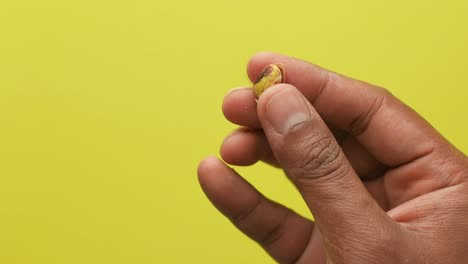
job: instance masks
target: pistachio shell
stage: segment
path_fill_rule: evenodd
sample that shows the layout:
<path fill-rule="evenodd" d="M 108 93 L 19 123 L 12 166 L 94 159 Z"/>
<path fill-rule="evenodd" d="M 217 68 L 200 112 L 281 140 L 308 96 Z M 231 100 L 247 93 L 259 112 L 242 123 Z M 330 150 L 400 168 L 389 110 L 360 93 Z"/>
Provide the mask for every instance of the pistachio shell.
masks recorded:
<path fill-rule="evenodd" d="M 253 89 L 255 93 L 257 100 L 261 94 L 267 89 L 272 86 L 279 83 L 284 83 L 285 81 L 285 70 L 283 65 L 281 64 L 271 64 L 267 66 L 266 66 L 259 75 L 256 81 L 253 86 Z"/>

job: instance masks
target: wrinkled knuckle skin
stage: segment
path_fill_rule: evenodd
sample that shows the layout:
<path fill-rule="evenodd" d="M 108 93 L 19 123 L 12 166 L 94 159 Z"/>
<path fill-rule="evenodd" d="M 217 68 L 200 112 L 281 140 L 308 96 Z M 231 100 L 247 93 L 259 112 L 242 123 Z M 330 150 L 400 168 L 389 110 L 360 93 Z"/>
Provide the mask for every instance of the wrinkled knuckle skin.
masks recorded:
<path fill-rule="evenodd" d="M 318 178 L 324 176 L 344 173 L 346 169 L 345 159 L 340 147 L 331 136 L 321 136 L 312 134 L 295 144 L 294 148 L 296 153 L 300 153 L 292 163 L 292 167 L 291 169 L 295 177 L 308 178 Z"/>
<path fill-rule="evenodd" d="M 368 128 L 371 122 L 375 115 L 381 110 L 385 103 L 385 100 L 391 96 L 390 92 L 384 88 L 376 87 L 374 89 L 375 92 L 372 101 L 367 110 L 358 115 L 350 122 L 348 131 L 353 135 L 356 136 L 362 135 Z"/>

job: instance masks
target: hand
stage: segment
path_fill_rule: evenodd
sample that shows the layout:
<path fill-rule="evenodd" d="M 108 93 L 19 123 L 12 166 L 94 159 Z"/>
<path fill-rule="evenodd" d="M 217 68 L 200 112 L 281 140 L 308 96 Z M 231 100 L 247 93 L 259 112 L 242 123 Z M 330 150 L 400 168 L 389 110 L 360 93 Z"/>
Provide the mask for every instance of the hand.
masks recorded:
<path fill-rule="evenodd" d="M 285 66 L 288 84 L 278 84 L 267 90 L 256 103 L 251 89 L 237 89 L 227 94 L 223 106 L 224 115 L 233 123 L 245 126 L 226 138 L 221 148 L 221 155 L 227 163 L 235 165 L 250 165 L 260 160 L 281 168 L 297 187 L 315 218 L 313 222 L 264 197 L 234 171 L 216 158 L 208 158 L 199 164 L 198 173 L 200 184 L 211 202 L 243 232 L 256 241 L 277 261 L 283 263 L 466 263 L 468 259 L 468 158 L 451 145 L 420 116 L 385 90 L 323 69 L 303 61 L 271 53 L 262 53 L 255 56 L 248 65 L 248 75 L 252 81 L 265 66 L 271 63 L 281 63 Z"/>

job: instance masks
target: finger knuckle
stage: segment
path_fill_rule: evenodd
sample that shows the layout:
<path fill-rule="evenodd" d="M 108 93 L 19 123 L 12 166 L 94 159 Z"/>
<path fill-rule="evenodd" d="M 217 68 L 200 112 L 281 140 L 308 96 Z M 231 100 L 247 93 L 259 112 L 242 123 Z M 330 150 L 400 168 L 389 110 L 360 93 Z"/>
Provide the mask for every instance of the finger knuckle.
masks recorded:
<path fill-rule="evenodd" d="M 277 221 L 266 231 L 264 235 L 262 235 L 260 239 L 259 237 L 259 242 L 262 246 L 267 247 L 272 246 L 281 239 L 286 231 L 285 228 L 285 224 L 287 221 L 290 214 L 289 213 L 285 213 L 283 217 Z"/>
<path fill-rule="evenodd" d="M 296 159 L 295 165 L 293 165 L 294 170 L 296 170 L 295 175 L 299 175 L 299 177 L 316 178 L 327 175 L 340 174 L 344 172 L 345 159 L 339 146 L 331 136 L 325 136 L 311 135 L 296 143 L 297 153 L 305 153 Z"/>
<path fill-rule="evenodd" d="M 246 208 L 242 211 L 231 217 L 231 221 L 236 225 L 240 227 L 240 228 L 250 221 L 250 220 L 255 214 L 263 204 L 263 198 L 259 196 L 256 201 L 252 203 L 249 207 Z"/>
<path fill-rule="evenodd" d="M 358 136 L 362 134 L 366 131 L 375 115 L 381 110 L 385 102 L 386 98 L 390 98 L 391 94 L 388 90 L 378 87 L 373 87 L 374 91 L 373 96 L 370 103 L 366 109 L 359 114 L 356 115 L 351 121 L 349 125 L 349 133 L 355 136 Z"/>

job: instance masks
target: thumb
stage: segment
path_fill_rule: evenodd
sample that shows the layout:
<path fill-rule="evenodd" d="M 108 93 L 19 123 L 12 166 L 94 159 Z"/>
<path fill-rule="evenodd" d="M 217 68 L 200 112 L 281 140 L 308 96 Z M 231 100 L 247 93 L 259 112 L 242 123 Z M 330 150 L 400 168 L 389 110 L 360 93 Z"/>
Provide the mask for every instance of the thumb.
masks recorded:
<path fill-rule="evenodd" d="M 258 102 L 258 115 L 272 149 L 279 163 L 289 177 L 297 187 L 314 216 L 316 222 L 325 240 L 349 244 L 349 240 L 363 242 L 356 236 L 363 235 L 369 241 L 369 236 L 366 232 L 380 235 L 378 231 L 382 229 L 382 224 L 389 219 L 369 193 L 353 169 L 327 126 L 313 107 L 301 93 L 293 86 L 286 84 L 278 84 L 268 89 L 260 98 Z"/>

